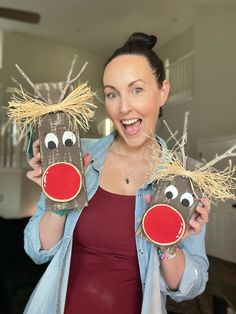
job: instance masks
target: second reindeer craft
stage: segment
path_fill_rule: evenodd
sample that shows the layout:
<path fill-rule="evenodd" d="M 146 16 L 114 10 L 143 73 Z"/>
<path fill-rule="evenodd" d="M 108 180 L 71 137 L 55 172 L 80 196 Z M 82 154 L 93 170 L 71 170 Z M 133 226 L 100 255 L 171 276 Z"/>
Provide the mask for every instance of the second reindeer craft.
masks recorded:
<path fill-rule="evenodd" d="M 151 170 L 149 176 L 149 183 L 157 183 L 157 187 L 151 203 L 142 220 L 142 230 L 147 239 L 157 245 L 161 259 L 170 258 L 175 256 L 178 244 L 183 237 L 187 229 L 190 219 L 197 214 L 195 210 L 201 197 L 206 197 L 212 200 L 236 199 L 235 193 L 236 189 L 235 167 L 229 161 L 229 166 L 223 171 L 217 171 L 213 166 L 219 161 L 225 158 L 236 156 L 236 144 L 223 154 L 215 157 L 213 160 L 205 164 L 201 162 L 194 160 L 186 156 L 184 147 L 187 141 L 187 131 L 188 113 L 185 114 L 184 131 L 181 141 L 178 140 L 169 128 L 167 124 L 165 123 L 172 136 L 175 140 L 176 144 L 172 150 L 165 149 L 159 150 L 159 146 L 153 143 L 153 150 L 151 166 Z"/>

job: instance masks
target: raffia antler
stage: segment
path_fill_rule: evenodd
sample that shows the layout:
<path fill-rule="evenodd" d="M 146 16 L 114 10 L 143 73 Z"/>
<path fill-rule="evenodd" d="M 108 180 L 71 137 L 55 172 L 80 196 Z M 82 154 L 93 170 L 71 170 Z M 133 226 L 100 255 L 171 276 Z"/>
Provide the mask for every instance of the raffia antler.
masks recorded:
<path fill-rule="evenodd" d="M 28 95 L 26 91 L 17 89 L 15 90 L 11 100 L 7 109 L 10 120 L 15 120 L 21 127 L 21 132 L 22 136 L 27 133 L 29 126 L 37 124 L 40 118 L 49 113 L 63 112 L 69 116 L 69 120 L 73 122 L 72 124 L 79 124 L 84 130 L 88 130 L 88 123 L 92 118 L 94 114 L 94 110 L 96 106 L 91 103 L 93 99 L 94 93 L 90 89 L 86 82 L 85 84 L 80 85 L 65 98 L 61 103 L 49 105 L 41 100 L 34 98 Z"/>
<path fill-rule="evenodd" d="M 152 158 L 149 173 L 148 172 L 149 179 L 148 181 L 149 183 L 157 181 L 170 181 L 176 176 L 181 176 L 189 178 L 191 182 L 201 190 L 203 194 L 212 199 L 236 199 L 234 191 L 236 191 L 236 178 L 234 178 L 235 168 L 231 163 L 227 168 L 222 171 L 218 171 L 213 168 L 208 168 L 204 170 L 197 169 L 195 170 L 188 170 L 184 167 L 183 162 L 176 151 L 170 151 L 166 148 L 162 148 L 162 156 L 160 159 L 160 152 L 159 147 L 155 142 L 152 147 L 152 155 L 151 153 Z"/>
<path fill-rule="evenodd" d="M 54 101 L 54 103 L 50 100 L 49 95 L 47 101 L 43 96 L 37 87 L 22 70 L 17 64 L 16 67 L 20 73 L 33 89 L 36 95 L 31 95 L 28 91 L 24 90 L 20 84 L 14 79 L 15 82 L 19 88 L 11 88 L 12 95 L 7 111 L 10 120 L 16 121 L 20 125 L 19 138 L 21 139 L 27 134 L 31 127 L 35 126 L 43 116 L 50 113 L 63 112 L 68 116 L 70 127 L 75 128 L 77 124 L 86 131 L 88 130 L 89 126 L 88 122 L 94 117 L 94 110 L 96 107 L 92 102 L 95 95 L 91 90 L 87 83 L 84 83 L 79 85 L 69 93 L 67 94 L 68 89 L 79 77 L 84 70 L 87 64 L 87 61 L 85 64 L 77 75 L 72 80 L 71 77 L 76 62 L 77 56 L 75 55 L 72 61 L 70 69 L 67 76 L 66 85 L 57 83 L 57 87 L 61 93 L 59 100 L 60 102 Z M 45 83 L 45 88 L 48 88 L 48 94 L 49 92 L 49 85 Z"/>

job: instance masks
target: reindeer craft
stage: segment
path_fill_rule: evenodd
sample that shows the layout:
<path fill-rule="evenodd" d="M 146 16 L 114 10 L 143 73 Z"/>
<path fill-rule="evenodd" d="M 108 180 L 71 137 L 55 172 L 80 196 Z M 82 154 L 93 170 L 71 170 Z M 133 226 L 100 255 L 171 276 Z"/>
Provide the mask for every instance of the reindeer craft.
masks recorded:
<path fill-rule="evenodd" d="M 191 218 L 197 214 L 195 210 L 201 197 L 206 197 L 210 199 L 218 199 L 222 200 L 227 199 L 236 199 L 234 192 L 236 189 L 236 178 L 233 176 L 235 172 L 235 167 L 230 164 L 224 171 L 220 172 L 211 166 L 221 160 L 232 156 L 236 156 L 236 144 L 223 154 L 219 156 L 218 155 L 211 161 L 203 165 L 203 163 L 192 159 L 186 156 L 184 149 L 187 139 L 187 125 L 188 113 L 186 113 L 182 140 L 178 141 L 166 123 L 166 125 L 172 136 L 176 142 L 177 148 L 175 147 L 170 151 L 164 148 L 160 151 L 158 146 L 154 143 L 153 150 L 150 175 L 148 183 L 158 183 L 150 205 L 142 219 L 142 230 L 147 239 L 157 245 L 161 253 L 166 251 L 169 253 L 174 252 L 179 241 L 183 238 Z"/>
<path fill-rule="evenodd" d="M 94 94 L 86 83 L 73 87 L 73 83 L 78 79 L 86 65 L 82 69 L 78 75 L 71 79 L 72 72 L 77 58 L 76 56 L 72 62 L 70 70 L 67 76 L 66 82 L 33 84 L 22 70 L 17 66 L 18 70 L 31 86 L 34 92 L 33 96 L 28 92 L 23 89 L 21 85 L 17 82 L 19 88 L 13 90 L 14 92 L 9 103 L 8 112 L 9 118 L 17 122 L 20 127 L 20 138 L 26 135 L 33 126 L 37 126 L 40 144 L 40 151 L 42 171 L 42 188 L 45 195 L 46 210 L 52 210 L 60 214 L 64 214 L 67 210 L 82 208 L 87 205 L 87 196 L 84 176 L 84 172 L 79 127 L 87 131 L 89 119 L 90 121 L 94 114 L 94 106 L 91 102 L 93 98 Z"/>

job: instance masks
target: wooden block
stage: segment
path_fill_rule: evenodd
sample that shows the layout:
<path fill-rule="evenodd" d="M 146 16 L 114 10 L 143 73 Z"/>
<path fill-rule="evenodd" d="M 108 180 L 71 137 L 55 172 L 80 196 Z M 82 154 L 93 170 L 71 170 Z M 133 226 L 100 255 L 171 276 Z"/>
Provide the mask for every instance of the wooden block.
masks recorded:
<path fill-rule="evenodd" d="M 166 246 L 174 244 L 180 241 L 184 234 L 191 218 L 196 214 L 195 210 L 199 202 L 199 198 L 202 197 L 200 190 L 192 184 L 188 177 L 174 176 L 171 181 L 162 181 L 157 184 L 157 188 L 153 196 L 150 206 L 144 215 L 142 221 L 142 226 L 144 233 L 151 242 L 161 246 Z M 186 165 L 187 170 L 192 170 L 200 163 L 188 157 Z"/>
<path fill-rule="evenodd" d="M 65 113 L 59 112 L 57 113 L 50 113 L 40 119 L 38 126 L 43 175 L 42 178 L 42 187 L 46 196 L 46 210 L 82 208 L 87 205 L 87 198 L 81 144 L 78 126 L 70 126 L 68 117 Z"/>

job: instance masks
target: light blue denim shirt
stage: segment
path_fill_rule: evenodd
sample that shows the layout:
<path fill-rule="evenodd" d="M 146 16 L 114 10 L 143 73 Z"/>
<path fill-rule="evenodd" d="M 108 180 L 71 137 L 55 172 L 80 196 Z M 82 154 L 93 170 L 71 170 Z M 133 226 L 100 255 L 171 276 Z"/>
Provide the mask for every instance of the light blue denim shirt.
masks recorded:
<path fill-rule="evenodd" d="M 142 314 L 162 314 L 166 313 L 165 305 L 167 294 L 176 301 L 191 299 L 195 297 L 203 292 L 208 278 L 208 262 L 205 251 L 205 227 L 203 227 L 200 234 L 189 237 L 181 243 L 186 259 L 185 269 L 177 291 L 173 291 L 169 290 L 160 272 L 160 263 L 155 246 L 140 235 L 136 235 L 136 243 L 138 259 L 143 290 L 143 295 Z M 38 264 L 40 264 L 51 261 L 31 296 L 24 313 L 31 314 L 63 314 L 66 295 L 70 264 L 73 234 L 74 229 L 82 210 L 73 210 L 67 217 L 65 225 L 63 237 L 54 247 L 49 250 L 41 250 L 38 226 L 41 218 L 45 210 L 44 205 L 44 196 L 42 195 L 37 207 L 37 211 L 31 219 L 25 229 L 24 236 L 25 250 L 30 257 Z M 82 147 L 83 153 L 90 152 L 92 160 L 86 171 L 86 184 L 89 201 L 97 190 L 99 181 L 99 176 L 101 172 L 108 149 L 114 138 L 114 133 L 108 136 L 100 139 L 82 139 Z M 136 192 L 135 217 L 135 231 L 139 226 L 143 215 L 146 209 L 145 194 L 154 194 L 152 184 L 146 184 Z M 162 146 L 166 144 L 160 138 L 159 140 Z"/>

